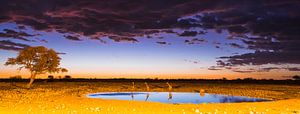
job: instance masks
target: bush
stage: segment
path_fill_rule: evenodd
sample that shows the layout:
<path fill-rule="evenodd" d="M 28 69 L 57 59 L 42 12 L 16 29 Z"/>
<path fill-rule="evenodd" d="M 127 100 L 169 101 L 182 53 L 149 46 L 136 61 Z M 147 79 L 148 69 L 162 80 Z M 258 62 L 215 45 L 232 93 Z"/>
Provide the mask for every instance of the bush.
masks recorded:
<path fill-rule="evenodd" d="M 248 77 L 250 78 L 245 78 L 242 80 L 252 81 L 253 80 L 257 80 L 253 78 Z"/>
<path fill-rule="evenodd" d="M 14 76 L 9 77 L 9 79 L 19 80 L 22 79 L 22 76 L 18 75 Z"/>
<path fill-rule="evenodd" d="M 71 76 L 69 75 L 65 75 L 64 79 L 71 79 Z"/>
<path fill-rule="evenodd" d="M 54 79 L 54 76 L 53 75 L 49 75 L 48 78 L 48 79 L 52 80 L 50 79 Z"/>
<path fill-rule="evenodd" d="M 294 80 L 300 80 L 300 76 L 296 75 L 292 77 Z"/>

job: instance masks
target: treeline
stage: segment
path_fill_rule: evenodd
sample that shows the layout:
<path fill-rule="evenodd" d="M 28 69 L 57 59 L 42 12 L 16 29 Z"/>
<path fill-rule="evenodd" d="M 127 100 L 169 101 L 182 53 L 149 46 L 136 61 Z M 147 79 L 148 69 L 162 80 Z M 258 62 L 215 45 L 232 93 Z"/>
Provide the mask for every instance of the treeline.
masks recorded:
<path fill-rule="evenodd" d="M 121 78 L 101 79 L 89 78 L 91 79 L 83 78 L 71 78 L 71 76 L 66 76 L 62 78 L 56 78 L 48 77 L 48 79 L 36 79 L 36 82 L 129 82 L 127 83 L 136 82 L 151 82 L 156 83 L 165 82 L 184 83 L 219 83 L 232 84 L 237 83 L 252 84 L 250 83 L 257 84 L 279 84 L 296 85 L 300 85 L 300 80 L 292 79 L 283 80 L 263 79 L 246 78 L 242 79 L 237 79 L 229 80 L 225 78 L 221 79 L 157 79 L 159 78 L 153 79 L 149 79 L 151 78 L 145 79 L 133 79 Z M 17 77 L 13 78 L 0 79 L 0 82 L 28 82 L 29 80 L 30 79 L 15 78 Z"/>
<path fill-rule="evenodd" d="M 73 78 L 69 75 L 66 75 L 62 77 L 63 76 L 59 76 L 55 77 L 53 75 L 49 75 L 47 78 L 48 80 L 55 79 L 71 79 Z M 15 76 L 8 77 L 10 78 L 8 79 L 17 80 L 23 79 L 21 75 L 17 75 Z"/>

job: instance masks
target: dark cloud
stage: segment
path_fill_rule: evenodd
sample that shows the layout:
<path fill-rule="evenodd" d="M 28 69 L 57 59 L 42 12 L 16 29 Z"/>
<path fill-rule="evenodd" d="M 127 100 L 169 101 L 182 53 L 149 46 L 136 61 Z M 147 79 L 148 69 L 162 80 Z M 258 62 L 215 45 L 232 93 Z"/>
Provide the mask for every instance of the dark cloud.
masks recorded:
<path fill-rule="evenodd" d="M 300 40 L 299 38 L 300 34 L 299 29 L 300 31 L 300 14 L 297 10 L 298 7 L 300 7 L 300 2 L 298 1 L 289 0 L 284 2 L 282 1 L 274 1 L 270 2 L 266 1 L 255 1 L 244 1 L 240 4 L 235 6 L 234 3 L 230 8 L 219 11 L 211 12 L 198 16 L 201 20 L 202 27 L 207 29 L 224 30 L 228 31 L 231 39 L 241 39 L 246 46 L 236 43 L 228 44 L 233 47 L 240 48 L 245 48 L 253 50 L 257 50 L 253 53 L 249 53 L 238 55 L 233 56 L 221 57 L 227 64 L 234 65 L 252 65 L 275 64 L 299 64 L 300 52 Z"/>
<path fill-rule="evenodd" d="M 261 51 L 257 51 L 253 53 L 246 53 L 246 54 L 230 56 L 221 57 L 219 58 L 224 60 L 222 61 L 231 66 L 244 65 L 255 65 L 274 64 L 300 64 L 300 58 L 299 60 L 300 54 L 300 52 L 296 51 L 292 52 L 277 52 Z"/>
<path fill-rule="evenodd" d="M 198 34 L 202 35 L 200 34 L 206 34 L 208 32 L 204 31 L 198 31 Z"/>
<path fill-rule="evenodd" d="M 122 38 L 125 42 L 130 38 L 144 35 L 146 31 L 153 30 L 158 30 L 159 32 L 174 33 L 171 29 L 186 25 L 179 25 L 184 24 L 178 21 L 179 18 L 188 14 L 192 14 L 205 9 L 200 7 L 211 3 L 202 3 L 197 0 L 192 0 L 184 1 L 178 0 L 168 1 L 154 0 L 148 1 L 114 0 L 110 1 L 98 0 L 91 0 L 87 1 L 77 0 L 66 0 L 62 1 L 58 0 L 48 1 L 43 1 L 29 0 L 25 3 L 17 0 L 2 0 L 0 7 L 1 18 L 0 22 L 5 22 L 12 21 L 23 26 L 29 26 L 36 30 L 45 31 L 50 31 L 54 30 L 63 33 L 75 33 L 90 37 L 91 36 L 105 37 L 114 36 L 113 40 L 118 39 L 115 41 L 123 41 Z"/>
<path fill-rule="evenodd" d="M 4 32 L 0 32 L 0 39 L 1 37 L 4 38 L 9 38 L 21 40 L 26 41 L 32 41 L 34 40 L 29 40 L 28 37 L 30 37 L 35 36 L 30 34 L 20 31 L 22 32 L 18 32 L 14 30 L 8 29 L 3 29 Z"/>
<path fill-rule="evenodd" d="M 280 32 L 284 34 L 288 33 L 288 30 L 278 30 L 281 26 L 291 25 L 287 28 L 293 33 L 299 28 L 292 23 L 297 23 L 297 21 L 299 1 L 273 1 L 275 2 L 252 0 L 254 1 L 226 1 L 214 0 L 210 1 L 202 0 L 188 0 L 184 1 L 180 0 L 174 0 L 170 1 L 162 0 L 141 1 L 119 0 L 103 1 L 105 0 L 91 0 L 87 1 L 77 0 L 67 0 L 61 1 L 59 0 L 45 1 L 28 0 L 24 3 L 17 0 L 2 0 L 1 9 L 1 22 L 13 21 L 23 26 L 30 26 L 37 30 L 55 30 L 64 33 L 79 33 L 86 36 L 95 35 L 103 36 L 118 35 L 129 37 L 122 33 L 129 33 L 135 36 L 139 36 L 143 35 L 145 31 L 152 30 L 164 30 L 170 33 L 174 32 L 167 29 L 182 28 L 201 27 L 207 29 L 214 29 L 218 31 L 226 29 L 233 34 L 237 34 L 252 33 L 256 35 L 263 36 Z M 197 31 L 184 31 L 182 35 L 185 36 L 193 35 L 197 34 Z M 184 17 L 198 13 L 202 14 L 191 18 L 182 18 Z M 199 34 L 206 34 L 202 30 Z M 276 24 L 276 22 L 280 22 L 283 24 Z M 97 33 L 105 33 L 100 35 Z"/>
<path fill-rule="evenodd" d="M 182 29 L 184 32 L 179 32 L 179 36 L 195 36 L 198 34 L 205 34 L 205 32 L 192 31 L 191 28 L 201 28 L 205 30 L 210 29 L 214 30 L 219 33 L 223 31 L 228 31 L 230 38 L 242 40 L 245 45 L 237 44 L 231 45 L 239 48 L 243 47 L 248 49 L 255 50 L 256 52 L 224 57 L 220 57 L 225 63 L 231 66 L 242 65 L 284 64 L 299 64 L 300 51 L 300 15 L 299 11 L 300 4 L 300 0 L 286 0 L 282 1 L 254 0 L 225 1 L 217 0 L 143 0 L 139 1 L 123 0 L 112 0 L 108 1 L 102 0 L 53 0 L 49 1 L 41 0 L 27 0 L 24 2 L 17 0 L 2 0 L 0 6 L 0 23 L 11 22 L 15 22 L 19 25 L 29 27 L 39 31 L 56 31 L 61 33 L 76 34 L 93 38 L 107 37 L 117 42 L 127 41 L 132 42 L 138 42 L 137 37 L 150 36 L 162 32 L 166 33 L 177 34 L 171 29 Z M 221 46 L 215 45 L 217 49 Z M 7 32 L 13 31 L 6 31 L 5 36 Z"/>
<path fill-rule="evenodd" d="M 177 33 L 172 30 L 168 29 L 166 30 L 162 30 L 158 32 L 167 33 Z"/>
<path fill-rule="evenodd" d="M 294 71 L 300 71 L 300 67 L 286 67 L 288 68 L 282 67 L 267 67 L 265 68 L 261 68 L 257 71 L 260 72 L 268 72 L 272 70 L 281 70 Z"/>
<path fill-rule="evenodd" d="M 219 60 L 217 61 L 216 61 L 218 66 L 225 67 L 226 66 L 230 66 L 228 65 L 224 62 L 220 60 Z"/>
<path fill-rule="evenodd" d="M 227 44 L 234 48 L 242 49 L 246 48 L 245 47 L 239 44 L 235 43 L 231 43 Z"/>
<path fill-rule="evenodd" d="M 190 37 L 195 36 L 199 33 L 196 31 L 185 31 L 182 33 L 177 35 L 181 36 Z"/>
<path fill-rule="evenodd" d="M 183 41 L 187 44 L 201 44 L 205 42 L 208 42 L 204 39 L 194 38 L 190 40 L 187 40 Z"/>
<path fill-rule="evenodd" d="M 277 70 L 282 69 L 284 68 L 274 67 L 268 67 L 264 68 L 260 68 L 256 71 L 261 72 L 268 72 L 272 70 Z"/>
<path fill-rule="evenodd" d="M 4 32 L 0 32 L 0 38 L 5 39 L 11 39 L 23 41 L 28 42 L 34 42 L 38 41 L 43 42 L 47 42 L 46 40 L 38 38 L 36 38 L 36 40 L 31 39 L 31 37 L 36 36 L 38 36 L 38 34 L 29 34 L 23 31 L 18 31 L 11 29 L 3 29 L 2 31 Z M 20 43 L 17 43 L 11 40 L 0 40 L 0 49 L 5 50 L 9 50 L 18 51 L 23 49 L 24 48 L 29 47 L 29 45 Z M 19 28 L 25 29 L 20 26 Z"/>
<path fill-rule="evenodd" d="M 157 44 L 166 45 L 170 45 L 172 44 L 167 42 L 161 41 L 156 42 Z"/>
<path fill-rule="evenodd" d="M 293 68 L 287 68 L 287 70 L 292 71 L 300 71 L 300 68 L 296 67 L 291 67 Z"/>
<path fill-rule="evenodd" d="M 44 39 L 39 39 L 40 42 L 48 43 L 48 41 Z"/>
<path fill-rule="evenodd" d="M 57 54 L 64 55 L 67 53 L 61 52 L 57 52 Z"/>
<path fill-rule="evenodd" d="M 234 71 L 232 72 L 245 73 L 251 73 L 256 71 L 254 70 L 250 70 L 252 69 L 247 70 L 243 70 L 235 69 L 231 71 Z"/>
<path fill-rule="evenodd" d="M 18 43 L 13 42 L 9 40 L 1 40 L 0 43 L 0 49 L 3 50 L 7 50 L 18 51 L 23 49 L 27 47 L 29 47 L 29 45 Z"/>
<path fill-rule="evenodd" d="M 22 25 L 20 25 L 19 24 L 18 29 L 22 29 L 22 30 L 26 29 L 26 27 Z"/>
<path fill-rule="evenodd" d="M 108 37 L 116 42 L 138 42 L 138 40 L 134 38 L 129 37 L 115 36 L 110 36 Z"/>
<path fill-rule="evenodd" d="M 68 35 L 64 36 L 65 38 L 70 40 L 77 41 L 82 41 L 79 37 L 75 36 Z"/>
<path fill-rule="evenodd" d="M 248 67 L 244 68 L 246 67 L 237 66 L 239 67 L 235 66 L 231 66 L 227 64 L 222 61 L 218 60 L 217 62 L 217 66 L 212 66 L 207 69 L 210 70 L 225 70 L 225 69 L 233 71 L 233 72 L 244 73 L 261 72 L 270 72 L 272 70 L 282 70 L 298 72 L 300 71 L 300 67 L 284 67 L 280 66 L 272 67 L 262 67 L 258 66 L 254 67 L 249 67 L 251 68 Z"/>
<path fill-rule="evenodd" d="M 216 41 L 213 41 L 212 44 L 213 46 L 214 44 L 215 48 L 219 48 L 217 49 L 221 48 L 221 43 Z"/>

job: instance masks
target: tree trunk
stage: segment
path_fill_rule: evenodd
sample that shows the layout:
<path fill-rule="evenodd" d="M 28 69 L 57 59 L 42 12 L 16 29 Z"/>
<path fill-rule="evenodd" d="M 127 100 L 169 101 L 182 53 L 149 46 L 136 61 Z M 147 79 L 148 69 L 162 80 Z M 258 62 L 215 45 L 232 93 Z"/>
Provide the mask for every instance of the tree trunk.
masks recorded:
<path fill-rule="evenodd" d="M 36 74 L 35 73 L 31 73 L 30 81 L 27 86 L 27 88 L 31 88 L 32 85 L 35 79 Z"/>

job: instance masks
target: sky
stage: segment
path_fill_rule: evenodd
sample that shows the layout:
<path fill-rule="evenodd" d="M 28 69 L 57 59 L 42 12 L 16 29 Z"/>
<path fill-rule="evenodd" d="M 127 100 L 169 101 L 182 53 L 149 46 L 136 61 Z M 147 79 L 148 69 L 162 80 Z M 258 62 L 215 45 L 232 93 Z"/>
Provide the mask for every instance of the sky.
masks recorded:
<path fill-rule="evenodd" d="M 285 79 L 291 76 L 300 74 L 300 41 L 299 37 L 300 23 L 300 15 L 297 9 L 300 5 L 299 1 L 288 0 L 271 2 L 262 0 L 244 1 L 233 1 L 181 0 L 157 0 L 147 1 L 113 0 L 109 1 L 99 0 L 84 1 L 80 0 L 39 0 L 29 0 L 25 3 L 15 0 L 2 0 L 0 6 L 0 78 L 4 78 L 19 75 L 25 78 L 29 76 L 29 72 L 25 70 L 19 71 L 15 69 L 19 66 L 4 66 L 5 61 L 9 58 L 17 56 L 18 52 L 30 46 L 44 46 L 60 53 L 62 67 L 67 68 L 69 72 L 50 75 L 59 76 L 70 75 L 77 78 L 170 78 L 174 79 L 183 78 L 212 79 L 226 78 L 231 79 L 251 77 L 261 79 Z M 48 74 L 39 76 L 39 78 L 46 78 Z"/>

